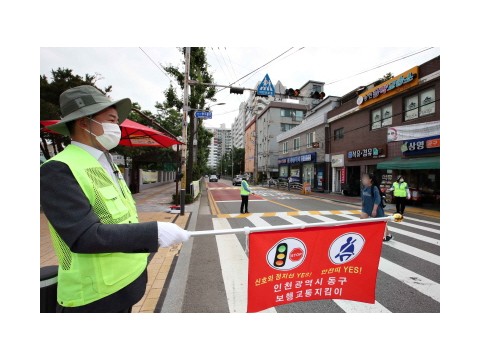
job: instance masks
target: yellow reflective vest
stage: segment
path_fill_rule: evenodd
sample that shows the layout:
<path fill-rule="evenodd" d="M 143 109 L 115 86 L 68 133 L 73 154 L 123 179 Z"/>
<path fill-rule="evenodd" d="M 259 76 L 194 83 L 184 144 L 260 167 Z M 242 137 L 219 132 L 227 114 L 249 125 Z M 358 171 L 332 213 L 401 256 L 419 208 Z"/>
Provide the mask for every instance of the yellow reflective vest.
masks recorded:
<path fill-rule="evenodd" d="M 393 183 L 394 192 L 394 196 L 397 197 L 407 197 L 407 192 L 408 184 L 405 182 L 402 183 L 396 182 Z"/>
<path fill-rule="evenodd" d="M 250 194 L 249 187 L 247 181 L 243 180 L 242 179 L 240 191 L 241 196 L 248 196 Z"/>
<path fill-rule="evenodd" d="M 72 252 L 49 222 L 49 227 L 55 252 L 59 262 L 57 297 L 58 303 L 65 307 L 74 307 L 88 304 L 112 294 L 127 286 L 141 275 L 147 266 L 148 253 L 114 253 L 84 254 Z M 138 217 L 135 204 L 127 185 L 123 179 L 119 179 L 120 191 L 113 180 L 98 161 L 86 151 L 75 145 L 69 145 L 68 147 L 50 160 L 60 161 L 68 165 L 96 214 L 97 214 L 102 224 L 115 224 L 138 223 Z"/>

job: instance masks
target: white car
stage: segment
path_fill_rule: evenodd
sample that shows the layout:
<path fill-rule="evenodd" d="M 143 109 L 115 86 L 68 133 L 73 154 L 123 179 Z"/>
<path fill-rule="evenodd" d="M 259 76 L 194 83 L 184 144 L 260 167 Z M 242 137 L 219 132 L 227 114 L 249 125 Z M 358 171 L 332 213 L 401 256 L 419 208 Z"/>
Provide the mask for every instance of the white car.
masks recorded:
<path fill-rule="evenodd" d="M 210 175 L 209 180 L 209 182 L 218 182 L 218 177 L 215 175 Z"/>

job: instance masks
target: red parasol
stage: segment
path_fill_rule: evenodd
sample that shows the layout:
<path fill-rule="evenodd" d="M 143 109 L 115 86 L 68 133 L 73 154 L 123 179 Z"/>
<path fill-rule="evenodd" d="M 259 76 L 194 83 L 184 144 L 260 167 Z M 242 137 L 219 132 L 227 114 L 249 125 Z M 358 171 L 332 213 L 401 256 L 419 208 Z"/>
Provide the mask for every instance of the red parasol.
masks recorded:
<path fill-rule="evenodd" d="M 166 134 L 151 128 L 128 119 L 125 119 L 120 126 L 122 133 L 122 137 L 120 143 L 120 145 L 132 147 L 157 147 L 166 148 L 177 144 L 181 145 L 182 143 Z M 53 133 L 55 132 L 46 128 L 47 127 L 60 121 L 58 120 L 45 120 L 40 122 L 42 131 Z"/>

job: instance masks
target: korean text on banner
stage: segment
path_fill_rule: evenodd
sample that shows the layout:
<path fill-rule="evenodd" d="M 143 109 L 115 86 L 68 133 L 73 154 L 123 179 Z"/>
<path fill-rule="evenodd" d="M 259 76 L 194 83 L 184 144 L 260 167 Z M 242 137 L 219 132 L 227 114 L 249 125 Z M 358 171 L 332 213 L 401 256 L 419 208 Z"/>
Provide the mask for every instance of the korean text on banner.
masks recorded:
<path fill-rule="evenodd" d="M 383 219 L 376 222 L 360 223 L 327 227 L 318 227 L 294 230 L 254 232 L 249 235 L 248 303 L 246 312 L 256 312 L 269 308 L 301 301 L 309 301 L 333 299 L 340 299 L 371 303 L 375 303 L 375 288 L 384 232 L 386 223 Z"/>

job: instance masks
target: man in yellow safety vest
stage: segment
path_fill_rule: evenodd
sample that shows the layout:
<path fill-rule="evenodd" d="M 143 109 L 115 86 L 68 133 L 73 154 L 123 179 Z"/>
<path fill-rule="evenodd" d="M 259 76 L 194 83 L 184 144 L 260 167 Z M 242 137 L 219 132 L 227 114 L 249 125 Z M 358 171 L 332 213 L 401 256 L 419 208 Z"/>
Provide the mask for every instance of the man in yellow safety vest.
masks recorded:
<path fill-rule="evenodd" d="M 404 213 L 407 198 L 410 199 L 410 192 L 408 186 L 408 184 L 404 181 L 404 177 L 401 175 L 399 175 L 396 182 L 394 182 L 390 190 L 392 191 L 395 198 L 396 206 L 396 212 L 403 215 Z"/>
<path fill-rule="evenodd" d="M 157 251 L 159 246 L 166 247 L 189 240 L 189 233 L 172 223 L 153 222 L 139 223 L 135 203 L 128 187 L 108 151 L 117 146 L 121 137 L 120 123 L 126 118 L 131 109 L 131 99 L 112 101 L 94 86 L 82 85 L 63 92 L 59 100 L 63 117 L 60 122 L 50 127 L 54 131 L 71 137 L 71 143 L 61 152 L 42 165 L 40 172 L 40 200 L 42 208 L 48 220 L 52 241 L 59 264 L 57 296 L 57 312 L 131 312 L 132 306 L 140 300 L 145 293 L 147 281 L 147 258 L 149 253 Z"/>
<path fill-rule="evenodd" d="M 242 179 L 240 190 L 241 200 L 241 204 L 240 213 L 244 214 L 245 213 L 249 213 L 248 209 L 248 205 L 249 195 L 253 193 L 250 188 L 248 184 L 246 176 L 243 176 Z"/>

